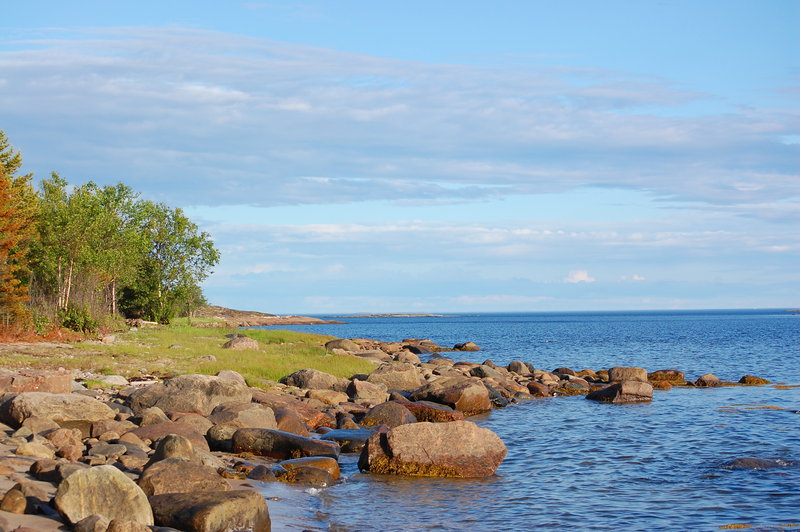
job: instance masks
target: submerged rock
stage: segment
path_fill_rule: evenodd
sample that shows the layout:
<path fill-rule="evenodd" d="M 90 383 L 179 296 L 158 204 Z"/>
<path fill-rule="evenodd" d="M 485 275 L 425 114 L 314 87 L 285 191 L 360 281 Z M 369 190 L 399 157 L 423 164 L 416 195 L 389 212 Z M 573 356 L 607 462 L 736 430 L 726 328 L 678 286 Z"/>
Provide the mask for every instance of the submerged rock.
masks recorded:
<path fill-rule="evenodd" d="M 697 387 L 718 387 L 722 385 L 722 383 L 719 378 L 714 375 L 709 373 L 702 376 L 697 379 L 693 384 Z"/>
<path fill-rule="evenodd" d="M 750 375 L 744 375 L 738 382 L 739 384 L 748 385 L 761 385 L 770 384 L 770 381 L 756 376 Z"/>
<path fill-rule="evenodd" d="M 359 469 L 373 473 L 418 476 L 478 478 L 492 475 L 506 455 L 506 447 L 496 434 L 469 421 L 458 421 L 446 423 L 418 423 L 402 425 L 383 433 L 377 433 L 368 440 L 359 459 Z"/>
<path fill-rule="evenodd" d="M 795 464 L 790 461 L 779 460 L 775 459 L 764 459 L 752 457 L 743 457 L 724 463 L 721 467 L 728 469 L 744 469 L 763 470 L 790 466 Z"/>

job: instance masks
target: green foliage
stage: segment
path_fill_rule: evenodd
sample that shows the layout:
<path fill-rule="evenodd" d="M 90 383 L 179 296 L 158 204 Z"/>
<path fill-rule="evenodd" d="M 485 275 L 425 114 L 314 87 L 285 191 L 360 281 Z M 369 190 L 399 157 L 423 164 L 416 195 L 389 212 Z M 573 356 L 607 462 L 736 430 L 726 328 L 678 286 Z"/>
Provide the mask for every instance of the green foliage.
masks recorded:
<path fill-rule="evenodd" d="M 79 308 L 74 306 L 70 306 L 65 309 L 59 311 L 58 318 L 62 326 L 73 331 L 85 333 L 92 333 L 97 331 L 99 327 L 99 321 L 93 317 L 91 313 L 87 307 Z"/>

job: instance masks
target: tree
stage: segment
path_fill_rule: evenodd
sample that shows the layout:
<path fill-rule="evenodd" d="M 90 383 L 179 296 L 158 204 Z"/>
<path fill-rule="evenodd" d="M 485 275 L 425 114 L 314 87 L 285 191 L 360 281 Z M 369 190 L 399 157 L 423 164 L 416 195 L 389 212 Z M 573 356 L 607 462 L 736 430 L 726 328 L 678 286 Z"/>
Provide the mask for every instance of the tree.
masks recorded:
<path fill-rule="evenodd" d="M 6 326 L 12 324 L 21 325 L 29 319 L 29 313 L 24 304 L 29 300 L 28 284 L 30 279 L 30 272 L 27 261 L 29 248 L 34 235 L 34 219 L 37 207 L 37 199 L 30 182 L 31 174 L 19 176 L 14 175 L 22 164 L 21 154 L 11 149 L 4 133 L 0 130 L 0 323 Z"/>
<path fill-rule="evenodd" d="M 185 216 L 180 208 L 172 209 L 162 203 L 143 202 L 141 206 L 142 231 L 149 241 L 149 250 L 140 267 L 138 279 L 123 291 L 121 305 L 124 312 L 132 316 L 143 317 L 163 323 L 169 323 L 179 309 L 184 308 L 191 312 L 201 299 L 199 285 L 210 273 L 219 260 L 219 253 L 215 248 L 208 233 L 199 231 L 198 227 Z"/>

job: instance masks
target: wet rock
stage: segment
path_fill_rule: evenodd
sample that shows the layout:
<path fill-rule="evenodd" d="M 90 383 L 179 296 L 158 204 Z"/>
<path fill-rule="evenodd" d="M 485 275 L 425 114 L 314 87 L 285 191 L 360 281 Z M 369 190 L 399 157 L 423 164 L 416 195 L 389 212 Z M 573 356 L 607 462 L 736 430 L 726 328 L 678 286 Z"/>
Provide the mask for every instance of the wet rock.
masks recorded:
<path fill-rule="evenodd" d="M 752 457 L 743 457 L 724 463 L 721 467 L 728 469 L 742 469 L 763 470 L 791 466 L 792 462 L 782 460 L 768 459 L 764 459 Z"/>
<path fill-rule="evenodd" d="M 685 385 L 685 374 L 681 371 L 673 369 L 663 369 L 652 372 L 648 374 L 648 379 L 651 383 L 656 382 L 667 382 L 674 386 Z"/>
<path fill-rule="evenodd" d="M 368 375 L 367 382 L 385 386 L 387 390 L 396 390 L 409 391 L 414 390 L 423 385 L 424 381 L 421 376 L 417 367 L 410 363 L 399 362 L 395 363 L 383 364 Z"/>
<path fill-rule="evenodd" d="M 321 436 L 319 440 L 334 442 L 339 445 L 343 453 L 359 453 L 368 439 L 374 434 L 374 430 L 358 428 L 355 424 L 356 428 L 348 429 L 334 429 Z"/>
<path fill-rule="evenodd" d="M 226 349 L 237 350 L 258 350 L 260 347 L 258 341 L 254 339 L 244 336 L 235 336 L 223 344 L 222 347 Z"/>
<path fill-rule="evenodd" d="M 259 464 L 247 473 L 247 478 L 253 480 L 268 482 L 275 481 L 276 479 L 275 475 L 270 468 L 263 464 Z"/>
<path fill-rule="evenodd" d="M 673 388 L 673 385 L 667 381 L 662 381 L 656 380 L 654 381 L 649 381 L 652 386 L 654 390 L 667 391 Z"/>
<path fill-rule="evenodd" d="M 247 452 L 258 455 L 281 459 L 297 458 L 307 456 L 326 456 L 337 458 L 341 449 L 336 444 L 302 437 L 297 435 L 276 430 L 266 429 L 246 428 L 237 430 L 233 436 L 233 452 L 238 453 Z"/>
<path fill-rule="evenodd" d="M 359 459 L 359 469 L 373 473 L 421 476 L 477 478 L 492 475 L 506 455 L 506 447 L 497 435 L 468 421 L 458 421 L 446 423 L 418 423 L 399 426 L 384 433 L 377 433 L 369 439 Z"/>
<path fill-rule="evenodd" d="M 478 351 L 481 349 L 474 343 L 468 340 L 468 342 L 456 344 L 453 348 L 454 351 Z"/>
<path fill-rule="evenodd" d="M 489 411 L 492 407 L 487 389 L 480 381 L 468 378 L 448 377 L 438 379 L 412 392 L 408 397 L 413 401 L 430 401 L 446 405 L 463 412 L 465 416 L 469 416 Z"/>
<path fill-rule="evenodd" d="M 223 403 L 232 402 L 250 402 L 253 394 L 247 386 L 237 381 L 213 376 L 199 375 L 180 375 L 164 383 L 157 383 L 133 392 L 130 397 L 130 405 L 134 412 L 138 413 L 147 408 L 156 406 L 165 411 L 192 412 L 204 415 L 209 415 L 215 407 Z"/>
<path fill-rule="evenodd" d="M 53 394 L 42 392 L 25 392 L 17 395 L 9 401 L 2 403 L 3 417 L 11 420 L 19 427 L 27 418 L 36 417 L 52 420 L 62 426 L 69 422 L 79 421 L 88 423 L 108 419 L 113 419 L 115 415 L 114 411 L 105 404 L 95 399 L 77 394 Z"/>
<path fill-rule="evenodd" d="M 281 464 L 273 469 L 276 479 L 281 482 L 296 484 L 313 487 L 327 487 L 333 485 L 334 480 L 330 474 L 325 470 L 317 467 L 305 466 L 296 467 L 288 470 L 283 468 Z"/>
<path fill-rule="evenodd" d="M 112 466 L 104 465 L 76 471 L 63 480 L 59 486 L 54 499 L 54 506 L 68 522 L 73 524 L 93 514 L 99 514 L 111 519 L 126 519 L 149 525 L 154 524 L 152 512 L 145 493 L 134 482 L 118 469 Z"/>
<path fill-rule="evenodd" d="M 697 387 L 718 387 L 722 385 L 720 379 L 713 374 L 705 374 L 697 379 L 693 384 Z"/>
<path fill-rule="evenodd" d="M 323 389 L 344 392 L 348 383 L 347 379 L 343 379 L 327 373 L 314 369 L 301 369 L 280 380 L 282 383 L 304 389 Z"/>
<path fill-rule="evenodd" d="M 744 375 L 738 382 L 739 384 L 748 385 L 761 385 L 770 384 L 770 381 L 756 376 L 750 375 Z"/>
<path fill-rule="evenodd" d="M 240 428 L 263 428 L 276 429 L 277 425 L 274 413 L 271 408 L 255 403 L 248 402 L 246 403 L 226 403 L 215 407 L 208 419 L 211 423 L 216 424 L 230 425 Z"/>
<path fill-rule="evenodd" d="M 653 386 L 646 382 L 636 381 L 622 381 L 592 392 L 586 396 L 587 399 L 618 404 L 628 403 L 645 402 L 652 400 Z"/>
<path fill-rule="evenodd" d="M 300 467 L 313 467 L 321 469 L 327 472 L 333 480 L 338 480 L 340 477 L 340 469 L 338 463 L 335 459 L 327 457 L 306 457 L 304 458 L 293 459 L 280 462 L 280 466 L 287 470 L 291 470 Z"/>
<path fill-rule="evenodd" d="M 167 526 L 182 530 L 190 530 L 196 532 L 215 532 L 233 530 L 249 530 L 255 532 L 269 532 L 271 525 L 266 500 L 260 493 L 248 490 L 193 493 L 179 493 L 156 495 L 150 498 L 156 523 L 161 526 Z"/>
<path fill-rule="evenodd" d="M 201 465 L 196 462 L 181 458 L 168 458 L 152 464 L 144 470 L 138 482 L 145 494 L 149 496 L 167 493 L 219 491 L 231 489 L 228 482 L 218 474 L 215 468 Z"/>
<path fill-rule="evenodd" d="M 375 406 L 368 411 L 361 421 L 362 425 L 371 426 L 385 425 L 391 428 L 404 424 L 417 422 L 417 418 L 411 412 L 408 408 L 397 402 L 390 401 Z"/>
<path fill-rule="evenodd" d="M 552 373 L 559 375 L 568 375 L 577 376 L 577 373 L 573 370 L 569 368 L 564 367 L 560 367 L 553 370 Z"/>
<path fill-rule="evenodd" d="M 611 383 L 627 381 L 633 381 L 648 382 L 648 376 L 647 372 L 644 368 L 636 367 L 613 367 L 608 370 L 609 382 Z"/>
<path fill-rule="evenodd" d="M 535 397 L 549 397 L 551 394 L 550 388 L 543 384 L 533 381 L 527 383 L 527 387 L 529 391 L 529 393 Z"/>

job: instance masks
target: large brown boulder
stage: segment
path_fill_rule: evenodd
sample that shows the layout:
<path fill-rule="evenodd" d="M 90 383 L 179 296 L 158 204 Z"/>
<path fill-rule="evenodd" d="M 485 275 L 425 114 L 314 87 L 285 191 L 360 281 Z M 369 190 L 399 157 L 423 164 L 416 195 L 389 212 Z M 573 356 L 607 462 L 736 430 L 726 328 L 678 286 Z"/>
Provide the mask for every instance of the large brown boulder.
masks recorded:
<path fill-rule="evenodd" d="M 397 362 L 399 363 L 385 363 L 369 374 L 367 381 L 371 383 L 385 385 L 388 390 L 394 390 L 411 391 L 417 389 L 425 383 L 417 367 L 410 363 Z"/>
<path fill-rule="evenodd" d="M 270 391 L 254 390 L 252 400 L 255 402 L 268 406 L 274 410 L 277 414 L 280 409 L 284 408 L 292 410 L 303 423 L 313 430 L 321 426 L 326 426 L 335 427 L 335 423 L 324 413 L 310 406 L 298 399 L 280 392 Z"/>
<path fill-rule="evenodd" d="M 72 525 L 93 514 L 100 514 L 109 519 L 125 519 L 148 525 L 154 525 L 153 514 L 146 495 L 131 479 L 114 466 L 104 465 L 95 467 L 77 470 L 65 478 L 58 487 L 54 500 L 55 509 Z"/>
<path fill-rule="evenodd" d="M 409 397 L 412 401 L 430 401 L 446 405 L 463 412 L 466 417 L 489 411 L 493 408 L 489 396 L 489 392 L 479 380 L 465 377 L 447 377 L 438 379 L 423 386 L 412 392 Z"/>
<path fill-rule="evenodd" d="M 217 532 L 233 530 L 250 530 L 254 532 L 270 532 L 271 524 L 266 500 L 262 494 L 249 490 L 238 490 L 236 491 L 226 491 L 191 493 L 177 493 L 154 495 L 150 500 L 157 525 L 195 532 Z"/>
<path fill-rule="evenodd" d="M 327 373 L 314 369 L 301 369 L 280 380 L 282 383 L 300 388 L 309 389 L 324 389 L 344 392 L 348 383 L 347 379 L 343 379 Z"/>
<path fill-rule="evenodd" d="M 233 452 L 238 453 L 247 452 L 258 455 L 281 459 L 286 459 L 313 456 L 325 456 L 338 458 L 340 451 L 339 445 L 303 437 L 290 433 L 269 429 L 245 428 L 236 430 L 233 436 Z"/>
<path fill-rule="evenodd" d="M 274 413 L 271 408 L 256 403 L 248 402 L 246 403 L 228 403 L 216 406 L 207 420 L 214 424 L 230 425 L 240 428 L 265 428 L 276 429 L 277 425 Z"/>
<path fill-rule="evenodd" d="M 648 374 L 646 369 L 638 367 L 613 367 L 608 370 L 609 382 L 612 383 L 626 381 L 633 381 L 648 382 Z"/>
<path fill-rule="evenodd" d="M 95 399 L 77 394 L 54 394 L 43 392 L 23 392 L 2 404 L 3 416 L 18 426 L 27 418 L 35 417 L 52 420 L 60 425 L 68 425 L 74 422 L 83 422 L 87 427 L 93 422 L 115 418 L 115 412 L 107 405 Z"/>
<path fill-rule="evenodd" d="M 230 486 L 226 480 L 220 476 L 214 468 L 181 458 L 168 458 L 154 463 L 146 468 L 139 479 L 138 484 L 147 496 L 157 495 L 166 493 L 199 492 L 229 490 Z"/>
<path fill-rule="evenodd" d="M 446 423 L 417 423 L 398 426 L 385 433 L 377 433 L 370 438 L 362 451 L 359 461 L 359 469 L 374 473 L 419 476 L 476 478 L 489 476 L 493 474 L 506 455 L 506 447 L 496 434 L 469 421 L 458 421 Z"/>
<path fill-rule="evenodd" d="M 173 411 L 178 412 L 191 412 L 208 416 L 217 405 L 230 402 L 250 402 L 252 398 L 252 393 L 246 385 L 234 380 L 214 376 L 200 375 L 183 375 L 171 379 L 163 383 L 157 383 L 133 392 L 130 397 L 130 405 L 134 412 L 138 414 L 145 409 L 156 406 L 165 412 Z"/>
<path fill-rule="evenodd" d="M 614 404 L 644 402 L 651 401 L 653 393 L 653 386 L 646 382 L 636 381 L 622 381 L 592 392 L 585 397 L 588 399 L 603 402 L 616 403 Z"/>
<path fill-rule="evenodd" d="M 390 401 L 375 406 L 369 410 L 361 420 L 361 424 L 365 426 L 372 426 L 385 425 L 391 428 L 404 424 L 417 422 L 417 419 L 411 411 L 402 404 L 394 401 Z"/>

